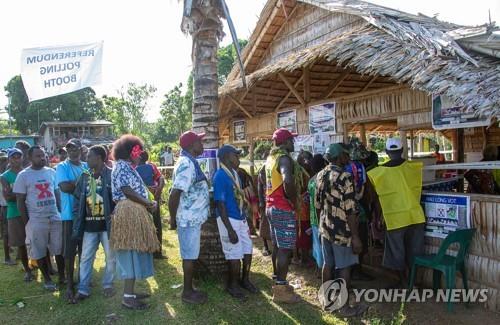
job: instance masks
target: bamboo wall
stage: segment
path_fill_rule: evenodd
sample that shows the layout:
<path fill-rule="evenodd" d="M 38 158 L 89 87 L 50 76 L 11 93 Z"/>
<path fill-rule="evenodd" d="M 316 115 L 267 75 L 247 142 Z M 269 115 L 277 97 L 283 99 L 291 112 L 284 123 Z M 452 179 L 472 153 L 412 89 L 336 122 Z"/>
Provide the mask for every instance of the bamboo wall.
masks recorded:
<path fill-rule="evenodd" d="M 500 197 L 496 196 L 478 195 L 471 195 L 471 212 L 472 226 L 477 229 L 472 242 L 466 264 L 469 287 L 474 288 L 488 288 L 488 299 L 484 306 L 488 309 L 495 311 L 500 311 L 500 210 Z M 442 240 L 438 238 L 426 238 L 426 254 L 437 253 L 440 244 Z M 432 271 L 427 269 L 424 273 L 424 282 L 427 286 L 432 287 Z M 461 275 L 457 275 L 456 282 L 457 288 L 463 288 Z"/>
<path fill-rule="evenodd" d="M 310 106 L 321 103 L 332 102 L 337 102 L 336 114 L 337 134 L 343 134 L 345 123 L 349 123 L 353 124 L 389 120 L 394 121 L 398 129 L 409 129 L 417 127 L 431 127 L 431 97 L 424 93 L 401 87 L 397 89 L 393 89 L 389 91 L 379 91 L 366 96 L 359 97 L 351 96 L 333 98 L 319 102 L 311 103 Z M 245 119 L 246 123 L 247 143 L 251 138 L 262 137 L 270 137 L 276 128 L 276 113 L 271 113 Z M 309 124 L 308 108 L 300 107 L 295 107 L 297 114 L 297 129 L 299 134 L 309 134 Z M 233 135 L 233 125 L 231 121 L 229 128 L 229 136 L 222 139 L 224 143 L 231 142 Z"/>
<path fill-rule="evenodd" d="M 278 33 L 266 53 L 260 65 L 261 67 L 272 63 L 290 54 L 291 52 L 308 48 L 323 43 L 328 40 L 349 30 L 354 26 L 367 23 L 358 17 L 351 15 L 335 13 L 335 14 L 323 9 L 304 4 L 298 4 L 291 16 L 294 18 L 289 20 Z"/>
<path fill-rule="evenodd" d="M 497 124 L 496 124 L 483 132 L 483 128 L 467 129 L 464 135 L 464 152 L 481 152 L 485 144 L 493 144 L 500 145 L 500 129 Z"/>

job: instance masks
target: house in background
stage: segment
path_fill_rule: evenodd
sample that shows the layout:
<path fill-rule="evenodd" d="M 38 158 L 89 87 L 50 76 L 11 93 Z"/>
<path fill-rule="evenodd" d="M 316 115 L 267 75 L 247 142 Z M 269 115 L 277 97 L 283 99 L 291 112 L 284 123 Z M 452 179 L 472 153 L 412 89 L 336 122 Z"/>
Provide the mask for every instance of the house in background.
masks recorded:
<path fill-rule="evenodd" d="M 72 138 L 79 138 L 85 146 L 90 146 L 100 144 L 111 144 L 115 139 L 113 132 L 113 123 L 105 120 L 99 120 L 95 121 L 75 121 L 53 122 L 42 122 L 39 133 L 41 137 L 40 144 L 45 147 L 48 153 L 55 153 L 59 148 L 64 147 L 67 141 Z"/>
<path fill-rule="evenodd" d="M 31 145 L 39 144 L 40 140 L 40 136 L 36 135 L 7 135 L 5 136 L 0 136 L 0 149 L 6 149 L 14 147 L 16 142 L 22 140 L 27 142 Z"/>

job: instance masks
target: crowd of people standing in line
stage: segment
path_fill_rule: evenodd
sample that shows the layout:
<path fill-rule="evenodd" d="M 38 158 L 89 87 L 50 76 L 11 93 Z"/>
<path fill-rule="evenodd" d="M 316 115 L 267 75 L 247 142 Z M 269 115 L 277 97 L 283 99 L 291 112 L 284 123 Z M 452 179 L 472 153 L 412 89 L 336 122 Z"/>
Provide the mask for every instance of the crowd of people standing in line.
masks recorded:
<path fill-rule="evenodd" d="M 301 300 L 288 281 L 289 266 L 294 255 L 307 264 L 312 257 L 323 282 L 342 276 L 350 287 L 352 275 L 368 280 L 372 277 L 363 272 L 359 265 L 367 250 L 368 232 L 373 240 L 385 240 L 384 266 L 399 272 L 401 286 L 405 286 L 409 263 L 413 256 L 423 252 L 424 215 L 420 203 L 422 164 L 403 160 L 401 140 L 389 138 L 385 149 L 391 161 L 379 167 L 377 154 L 366 150 L 361 144 L 346 145 L 341 143 L 330 144 L 323 156 L 301 151 L 297 159 L 293 159 L 295 133 L 279 128 L 273 135 L 273 146 L 263 167 L 259 170 L 256 187 L 249 175 L 239 168 L 241 151 L 230 145 L 223 145 L 217 152 L 220 164 L 211 181 L 218 227 L 224 255 L 228 263 L 227 292 L 236 299 L 245 300 L 248 294 L 260 291 L 250 280 L 253 246 L 251 235 L 258 225 L 264 245 L 263 255 L 271 255 L 273 274 L 272 294 L 274 302 L 295 303 Z M 104 295 L 108 297 L 115 295 L 113 284 L 116 278 L 124 281 L 122 306 L 132 309 L 146 309 L 144 299 L 150 295 L 135 291 L 135 281 L 154 276 L 153 258 L 165 258 L 161 253 L 162 227 L 159 207 L 165 182 L 155 165 L 150 163 L 141 138 L 125 134 L 112 145 L 112 155 L 105 146 L 92 146 L 83 158 L 79 139 L 70 139 L 65 147 L 66 158 L 53 169 L 48 167 L 44 150 L 37 146 L 19 146 L 1 155 L 2 212 L 5 216 L 4 237 L 6 263 L 10 264 L 9 247 L 17 247 L 25 272 L 24 281 L 33 281 L 32 269 L 35 264 L 42 273 L 45 290 L 56 290 L 57 286 L 51 279 L 51 255 L 55 258 L 60 285 L 66 285 L 66 299 L 73 304 L 89 297 L 93 265 L 99 245 L 103 247 L 106 263 L 102 284 Z M 209 218 L 210 205 L 209 182 L 196 158 L 203 153 L 202 135 L 189 131 L 180 136 L 180 155 L 175 165 L 168 203 L 171 229 L 177 229 L 184 278 L 182 301 L 192 304 L 206 303 L 207 294 L 196 289 L 193 284 L 194 268 L 200 252 L 201 225 Z M 339 311 L 343 316 L 359 315 L 367 309 L 364 305 L 346 306 Z M 78 287 L 74 282 L 75 256 L 80 258 Z"/>

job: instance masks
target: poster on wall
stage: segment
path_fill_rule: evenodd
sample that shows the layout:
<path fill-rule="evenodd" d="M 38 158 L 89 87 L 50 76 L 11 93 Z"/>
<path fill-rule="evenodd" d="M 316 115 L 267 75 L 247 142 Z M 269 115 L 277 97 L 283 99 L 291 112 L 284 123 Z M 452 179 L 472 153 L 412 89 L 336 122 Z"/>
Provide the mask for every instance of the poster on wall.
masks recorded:
<path fill-rule="evenodd" d="M 239 120 L 233 122 L 233 140 L 235 143 L 239 143 L 246 142 L 246 124 L 245 120 Z"/>
<path fill-rule="evenodd" d="M 296 110 L 291 110 L 287 111 L 279 112 L 277 114 L 277 128 L 285 128 L 289 130 L 290 132 L 295 133 L 297 132 Z"/>
<path fill-rule="evenodd" d="M 425 234 L 430 237 L 445 238 L 449 233 L 459 229 L 466 229 L 471 227 L 471 219 L 470 215 L 471 211 L 470 202 L 470 197 L 462 195 L 444 194 L 439 194 L 435 193 L 429 194 L 423 193 L 421 196 L 421 202 L 426 218 Z"/>
<path fill-rule="evenodd" d="M 317 133 L 313 135 L 313 150 L 315 154 L 324 154 L 326 150 L 326 149 L 332 142 L 331 143 L 331 138 L 329 133 Z"/>
<path fill-rule="evenodd" d="M 202 170 L 210 184 L 213 176 L 217 169 L 218 168 L 217 149 L 204 149 L 203 154 L 196 158 Z"/>
<path fill-rule="evenodd" d="M 456 105 L 452 99 L 443 95 L 434 95 L 432 101 L 432 125 L 434 130 L 448 129 L 469 128 L 487 126 L 491 125 L 491 120 L 487 118 L 476 116 L 472 110 L 465 109 L 461 106 Z"/>
<path fill-rule="evenodd" d="M 309 123 L 310 133 L 313 134 L 324 132 L 336 133 L 336 124 L 335 111 L 336 103 L 326 103 L 319 105 L 311 106 L 309 109 Z"/>
<path fill-rule="evenodd" d="M 301 150 L 306 151 L 308 151 L 312 153 L 314 152 L 313 148 L 314 138 L 312 135 L 300 135 L 294 138 L 294 146 L 295 152 L 300 152 Z"/>

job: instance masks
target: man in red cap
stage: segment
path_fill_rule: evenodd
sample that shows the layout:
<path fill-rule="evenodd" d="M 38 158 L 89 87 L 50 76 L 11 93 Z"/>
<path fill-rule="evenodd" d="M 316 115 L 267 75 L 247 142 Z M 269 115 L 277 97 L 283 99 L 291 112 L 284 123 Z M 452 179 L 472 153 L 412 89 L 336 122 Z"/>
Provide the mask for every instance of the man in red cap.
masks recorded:
<path fill-rule="evenodd" d="M 272 288 L 273 294 L 273 301 L 277 302 L 292 303 L 297 303 L 300 299 L 286 280 L 292 252 L 295 248 L 297 231 L 296 218 L 295 212 L 297 207 L 297 183 L 300 168 L 290 155 L 294 150 L 294 138 L 296 134 L 292 133 L 286 129 L 280 128 L 274 132 L 273 137 L 274 145 L 268 157 L 265 165 L 266 185 L 266 205 L 271 227 L 271 234 L 273 245 L 273 262 L 276 272 L 273 276 L 275 283 Z"/>
<path fill-rule="evenodd" d="M 201 225 L 207 220 L 209 211 L 209 195 L 207 178 L 201 169 L 196 157 L 200 156 L 203 152 L 203 145 L 201 141 L 205 134 L 197 134 L 191 131 L 187 131 L 180 136 L 180 145 L 182 149 L 179 159 L 174 168 L 173 183 L 168 205 L 170 213 L 170 222 L 172 230 L 177 228 L 181 257 L 183 261 L 184 284 L 183 288 L 182 299 L 185 303 L 198 304 L 207 302 L 207 296 L 205 293 L 195 290 L 192 283 L 194 268 L 194 262 L 198 259 L 200 248 Z"/>

